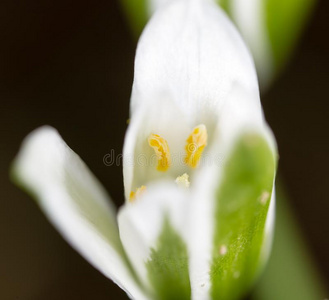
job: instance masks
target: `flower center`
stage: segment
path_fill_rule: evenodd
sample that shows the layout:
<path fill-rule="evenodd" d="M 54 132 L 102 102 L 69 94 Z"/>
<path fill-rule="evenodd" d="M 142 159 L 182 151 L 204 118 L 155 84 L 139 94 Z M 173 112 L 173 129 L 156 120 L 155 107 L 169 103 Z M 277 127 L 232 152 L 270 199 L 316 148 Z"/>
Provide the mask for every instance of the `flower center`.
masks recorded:
<path fill-rule="evenodd" d="M 194 128 L 186 140 L 185 151 L 184 163 L 190 168 L 194 169 L 198 166 L 203 152 L 207 144 L 208 135 L 206 126 L 204 124 L 200 124 Z M 148 143 L 150 147 L 154 150 L 157 160 L 157 165 L 156 169 L 161 172 L 165 172 L 171 167 L 172 161 L 169 146 L 167 140 L 161 136 L 157 134 L 152 133 L 148 138 Z M 190 185 L 189 176 L 186 172 L 182 175 L 177 177 L 175 181 L 177 185 L 183 188 L 188 188 Z M 146 191 L 146 187 L 147 186 L 143 185 L 137 188 L 135 192 L 131 192 L 129 197 L 129 201 L 133 202 L 140 197 Z"/>

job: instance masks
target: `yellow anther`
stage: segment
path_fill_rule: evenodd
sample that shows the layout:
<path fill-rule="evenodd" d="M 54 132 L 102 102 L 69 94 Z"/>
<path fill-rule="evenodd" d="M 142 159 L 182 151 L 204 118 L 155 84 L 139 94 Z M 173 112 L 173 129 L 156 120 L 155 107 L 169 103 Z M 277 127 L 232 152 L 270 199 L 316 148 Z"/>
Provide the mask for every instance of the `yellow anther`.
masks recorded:
<path fill-rule="evenodd" d="M 190 186 L 189 177 L 190 176 L 186 173 L 185 173 L 181 176 L 177 177 L 175 181 L 177 184 L 177 185 L 182 187 L 187 188 Z"/>
<path fill-rule="evenodd" d="M 185 151 L 186 151 L 185 163 L 192 168 L 196 168 L 201 157 L 202 153 L 204 149 L 207 144 L 207 138 L 208 138 L 206 126 L 202 124 L 194 128 L 192 132 L 186 141 Z"/>
<path fill-rule="evenodd" d="M 157 157 L 158 164 L 157 166 L 157 170 L 163 172 L 167 171 L 171 164 L 171 159 L 169 147 L 167 141 L 159 135 L 155 134 L 151 134 L 148 139 L 148 141 L 149 145 L 153 148 Z"/>
<path fill-rule="evenodd" d="M 130 202 L 133 202 L 137 199 L 135 198 L 139 198 L 146 190 L 146 186 L 142 185 L 144 186 L 140 186 L 142 187 L 136 189 L 136 192 L 131 191 L 129 199 Z"/>

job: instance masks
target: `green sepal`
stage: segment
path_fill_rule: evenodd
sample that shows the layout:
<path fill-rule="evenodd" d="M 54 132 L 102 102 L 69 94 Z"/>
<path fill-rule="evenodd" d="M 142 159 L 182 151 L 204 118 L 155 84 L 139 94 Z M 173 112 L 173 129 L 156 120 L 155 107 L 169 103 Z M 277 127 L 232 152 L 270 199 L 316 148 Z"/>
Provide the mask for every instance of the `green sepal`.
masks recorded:
<path fill-rule="evenodd" d="M 164 220 L 162 230 L 157 241 L 157 244 L 155 248 L 151 249 L 150 260 L 147 261 L 146 265 L 150 282 L 155 292 L 155 298 L 159 300 L 187 300 L 191 299 L 191 290 L 189 277 L 187 248 L 185 243 L 179 234 L 171 224 L 168 217 L 165 217 Z"/>
<path fill-rule="evenodd" d="M 222 300 L 240 299 L 245 294 L 252 284 L 259 270 L 264 243 L 266 218 L 270 203 L 276 167 L 276 160 L 275 155 L 266 141 L 260 134 L 244 134 L 235 144 L 224 168 L 222 180 L 216 195 L 213 257 L 210 274 L 211 280 L 211 299 Z"/>

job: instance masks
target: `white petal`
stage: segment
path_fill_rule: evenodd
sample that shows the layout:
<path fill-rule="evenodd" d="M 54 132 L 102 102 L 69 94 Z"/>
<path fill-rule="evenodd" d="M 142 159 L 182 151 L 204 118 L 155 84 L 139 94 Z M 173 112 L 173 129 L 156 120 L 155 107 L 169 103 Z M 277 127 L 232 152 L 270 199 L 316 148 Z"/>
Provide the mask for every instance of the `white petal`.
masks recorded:
<path fill-rule="evenodd" d="M 267 126 L 265 123 L 261 106 L 260 101 L 253 101 L 260 98 L 249 93 L 238 85 L 236 85 L 234 89 L 230 94 L 222 107 L 218 121 L 215 135 L 218 137 L 217 144 L 212 147 L 211 151 L 219 151 L 229 153 L 230 149 L 238 136 L 247 131 L 255 131 L 266 130 Z"/>
<path fill-rule="evenodd" d="M 15 161 L 13 170 L 15 178 L 21 186 L 36 196 L 39 205 L 53 224 L 73 247 L 79 252 L 96 268 L 126 291 L 129 296 L 135 299 L 147 299 L 134 279 L 124 253 L 118 232 L 114 207 L 104 189 L 78 156 L 69 148 L 54 129 L 50 127 L 42 127 L 31 133 L 25 140 Z"/>
<path fill-rule="evenodd" d="M 149 16 L 151 16 L 157 9 L 161 9 L 159 8 L 164 5 L 169 1 L 167 0 L 149 0 L 151 1 L 146 1 L 146 8 Z"/>
<path fill-rule="evenodd" d="M 227 11 L 243 37 L 253 55 L 259 74 L 259 79 L 261 83 L 261 86 L 267 87 L 273 77 L 274 69 L 274 65 L 273 50 L 270 41 L 268 30 L 268 25 L 266 22 L 266 1 L 260 0 L 232 0 L 228 1 L 220 0 L 216 0 L 217 4 L 227 6 Z M 148 16 L 152 16 L 156 10 L 160 10 L 163 6 L 169 2 L 169 0 L 148 0 L 146 3 Z"/>
<path fill-rule="evenodd" d="M 151 249 L 156 249 L 157 245 L 157 241 L 161 233 L 165 219 L 168 218 L 171 224 L 185 242 L 187 238 L 188 228 L 188 201 L 186 191 L 182 188 L 178 187 L 174 182 L 163 182 L 149 186 L 140 199 L 136 199 L 134 203 L 128 203 L 119 210 L 118 220 L 121 240 L 128 256 L 134 267 L 138 275 L 143 281 L 144 285 L 150 285 L 146 266 L 146 262 L 150 259 Z"/>
<path fill-rule="evenodd" d="M 259 102 L 257 77 L 251 57 L 238 33 L 224 13 L 213 3 L 206 0 L 202 1 L 184 1 L 178 0 L 164 6 L 156 12 L 144 31 L 138 45 L 135 64 L 135 73 L 131 105 L 132 111 L 144 101 L 160 101 L 154 95 L 164 92 L 170 94 L 179 107 L 195 121 L 208 118 L 210 114 L 217 114 L 228 99 L 237 86 L 254 97 L 247 97 L 246 101 L 251 101 L 253 106 Z"/>
<path fill-rule="evenodd" d="M 190 205 L 190 223 L 191 225 L 189 234 L 190 262 L 190 278 L 192 290 L 192 300 L 206 300 L 210 299 L 210 290 L 211 286 L 210 279 L 210 263 L 212 259 L 214 223 L 213 218 L 215 208 L 214 193 L 219 181 L 219 170 L 218 165 L 214 164 L 202 169 L 196 178 L 196 182 L 199 182 L 203 184 L 197 184 L 191 192 L 193 195 Z"/>

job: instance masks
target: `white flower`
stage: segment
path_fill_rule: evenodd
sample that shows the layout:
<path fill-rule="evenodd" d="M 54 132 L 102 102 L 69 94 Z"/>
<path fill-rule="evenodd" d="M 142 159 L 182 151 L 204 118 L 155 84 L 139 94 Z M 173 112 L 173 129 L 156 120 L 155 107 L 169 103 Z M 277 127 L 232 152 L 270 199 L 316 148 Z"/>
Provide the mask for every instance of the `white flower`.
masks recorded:
<path fill-rule="evenodd" d="M 137 49 L 134 82 L 131 103 L 131 120 L 124 145 L 124 177 L 126 201 L 116 220 L 116 213 L 107 194 L 78 156 L 67 146 L 54 129 L 43 127 L 30 134 L 24 142 L 12 169 L 18 183 L 32 193 L 47 216 L 69 242 L 93 265 L 122 288 L 134 299 L 237 299 L 249 288 L 269 252 L 274 210 L 274 186 L 276 158 L 275 142 L 264 120 L 259 98 L 258 85 L 252 60 L 240 37 L 226 16 L 212 2 L 178 0 L 157 12 L 143 33 Z"/>

